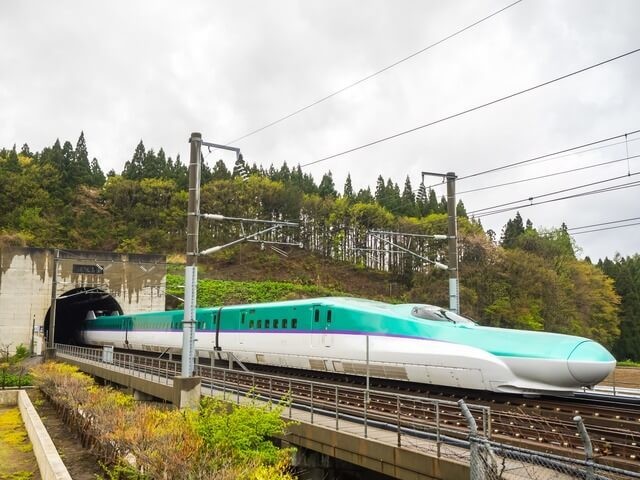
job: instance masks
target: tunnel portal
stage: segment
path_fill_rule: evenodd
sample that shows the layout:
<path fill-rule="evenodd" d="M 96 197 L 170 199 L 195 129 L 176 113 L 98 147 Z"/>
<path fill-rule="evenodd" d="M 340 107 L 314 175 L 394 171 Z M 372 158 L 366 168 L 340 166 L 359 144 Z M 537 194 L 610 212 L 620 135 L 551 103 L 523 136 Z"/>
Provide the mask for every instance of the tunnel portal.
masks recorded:
<path fill-rule="evenodd" d="M 123 311 L 120 305 L 111 295 L 104 291 L 96 288 L 81 287 L 70 290 L 56 299 L 55 343 L 78 345 L 83 344 L 81 331 L 88 312 L 94 311 L 96 316 L 116 314 L 122 315 Z M 48 309 L 44 320 L 45 338 L 50 339 L 50 320 L 51 308 Z"/>

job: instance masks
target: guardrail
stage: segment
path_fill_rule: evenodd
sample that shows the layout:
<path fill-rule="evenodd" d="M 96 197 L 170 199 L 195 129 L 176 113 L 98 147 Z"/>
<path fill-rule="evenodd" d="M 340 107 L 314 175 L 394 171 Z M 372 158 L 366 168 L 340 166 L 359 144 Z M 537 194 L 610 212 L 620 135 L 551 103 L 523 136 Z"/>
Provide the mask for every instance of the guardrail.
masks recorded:
<path fill-rule="evenodd" d="M 167 385 L 171 384 L 174 377 L 180 375 L 181 367 L 181 363 L 179 362 L 138 355 L 129 353 L 117 352 L 97 348 L 58 344 L 55 347 L 57 352 L 75 357 L 119 368 L 125 370 L 132 376 L 154 381 Z"/>
<path fill-rule="evenodd" d="M 282 401 L 284 416 L 301 420 L 297 412 L 306 412 L 304 421 L 313 424 L 319 424 L 339 431 L 355 424 L 361 426 L 360 434 L 366 438 L 380 438 L 382 430 L 386 436 L 386 441 L 390 441 L 389 432 L 394 432 L 394 443 L 400 447 L 412 447 L 431 450 L 436 456 L 447 455 L 447 448 L 467 447 L 469 434 L 468 427 L 456 402 L 359 388 L 347 385 L 296 379 L 197 364 L 195 374 L 202 379 L 202 392 L 211 396 L 220 394 L 224 400 L 240 404 L 247 396 L 274 404 Z M 131 375 L 166 384 L 181 373 L 180 362 L 121 352 L 116 352 L 94 348 L 65 345 L 55 345 L 59 353 L 125 370 Z M 491 409 L 485 406 L 469 405 L 469 410 L 479 424 L 478 431 L 488 438 L 491 434 Z"/>

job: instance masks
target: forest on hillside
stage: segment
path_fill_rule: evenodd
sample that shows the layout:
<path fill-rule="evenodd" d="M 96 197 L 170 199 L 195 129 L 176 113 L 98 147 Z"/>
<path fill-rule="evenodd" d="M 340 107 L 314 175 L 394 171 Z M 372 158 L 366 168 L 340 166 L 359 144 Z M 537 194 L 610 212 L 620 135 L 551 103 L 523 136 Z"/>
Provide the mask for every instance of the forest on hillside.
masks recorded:
<path fill-rule="evenodd" d="M 141 140 L 120 174 L 110 170 L 105 176 L 96 158 L 90 159 L 83 133 L 75 144 L 57 141 L 40 152 L 31 152 L 28 146 L 0 150 L 0 245 L 51 247 L 128 252 L 182 253 L 186 244 L 187 166 L 178 158 L 167 157 L 163 150 L 146 149 Z M 577 257 L 574 242 L 564 225 L 550 230 L 539 229 L 516 213 L 500 233 L 485 231 L 479 222 L 468 218 L 463 203 L 457 205 L 459 223 L 461 302 L 463 312 L 487 325 L 571 333 L 596 339 L 612 349 L 618 359 L 640 360 L 640 256 L 601 259 L 595 264 Z M 399 300 L 448 305 L 447 274 L 412 256 L 384 249 L 380 238 L 370 232 L 380 230 L 429 235 L 446 233 L 446 200 L 420 184 L 415 192 L 408 176 L 402 189 L 391 179 L 378 178 L 375 187 L 354 191 L 350 176 L 339 191 L 328 171 L 318 183 L 298 166 L 290 168 L 286 163 L 279 169 L 246 164 L 240 159 L 231 171 L 220 161 L 202 170 L 201 211 L 236 217 L 297 221 L 301 227 L 279 235 L 276 240 L 299 244 L 304 248 L 339 261 L 388 271 L 407 286 L 409 293 Z M 237 224 L 202 222 L 201 227 L 201 249 L 238 238 Z M 413 241 L 410 248 L 426 258 L 447 263 L 446 243 L 424 238 Z"/>

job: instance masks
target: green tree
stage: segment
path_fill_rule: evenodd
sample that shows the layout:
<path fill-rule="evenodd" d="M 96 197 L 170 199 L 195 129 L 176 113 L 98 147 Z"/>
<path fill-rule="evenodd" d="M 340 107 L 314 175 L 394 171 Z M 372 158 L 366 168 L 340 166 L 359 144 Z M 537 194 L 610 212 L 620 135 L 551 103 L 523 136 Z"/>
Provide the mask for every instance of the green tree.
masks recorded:
<path fill-rule="evenodd" d="M 407 216 L 414 216 L 416 213 L 416 201 L 411 184 L 409 176 L 407 174 L 404 187 L 400 201 L 400 213 Z"/>
<path fill-rule="evenodd" d="M 353 200 L 355 197 L 352 184 L 350 173 L 348 173 L 344 186 L 343 193 L 344 198 L 345 198 L 349 200 Z"/>
<path fill-rule="evenodd" d="M 87 149 L 86 142 L 83 131 L 82 130 L 76 145 L 75 154 L 72 159 L 72 175 L 74 178 L 74 183 L 78 185 L 91 185 L 93 179 L 92 172 Z"/>
<path fill-rule="evenodd" d="M 145 147 L 141 139 L 138 145 L 137 145 L 132 158 L 130 161 L 125 162 L 124 168 L 122 173 L 122 177 L 129 180 L 140 180 L 143 176 L 143 167 L 145 159 L 146 151 Z"/>
<path fill-rule="evenodd" d="M 501 245 L 505 248 L 511 248 L 515 246 L 517 238 L 525 232 L 523 221 L 521 216 L 518 211 L 513 219 L 509 219 L 503 229 L 501 241 Z"/>
<path fill-rule="evenodd" d="M 365 188 L 367 189 L 360 189 L 357 194 L 355 200 L 359 203 L 374 203 L 375 199 L 371 192 L 370 187 Z"/>
<path fill-rule="evenodd" d="M 613 353 L 619 361 L 627 359 L 640 362 L 640 256 L 637 254 L 632 256 L 624 257 L 617 255 L 611 260 L 607 258 L 598 262 L 598 267 L 607 275 L 613 279 L 616 291 L 620 296 L 621 300 L 620 309 L 620 334 L 613 346 Z"/>
<path fill-rule="evenodd" d="M 319 194 L 321 198 L 328 198 L 326 197 L 337 198 L 337 192 L 335 188 L 335 185 L 333 180 L 331 171 L 330 171 L 324 175 L 319 186 Z"/>

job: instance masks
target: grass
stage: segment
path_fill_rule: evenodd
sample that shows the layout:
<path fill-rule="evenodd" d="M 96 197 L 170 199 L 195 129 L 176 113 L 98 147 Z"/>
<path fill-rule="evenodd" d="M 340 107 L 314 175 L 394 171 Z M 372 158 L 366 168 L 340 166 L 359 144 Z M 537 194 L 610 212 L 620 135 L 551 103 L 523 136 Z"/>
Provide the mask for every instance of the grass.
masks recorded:
<path fill-rule="evenodd" d="M 28 436 L 23 424 L 18 408 L 14 407 L 0 410 L 0 480 L 27 480 L 33 478 L 33 470 L 29 469 L 36 466 L 36 462 Z"/>
<path fill-rule="evenodd" d="M 346 293 L 333 289 L 309 285 L 302 285 L 288 282 L 268 281 L 254 281 L 250 282 L 200 279 L 198 283 L 198 306 L 202 307 L 220 305 L 267 302 L 282 300 L 331 296 L 344 296 Z M 184 277 L 170 273 L 167 277 L 167 293 L 181 298 L 184 294 Z M 182 307 L 182 303 L 171 305 L 177 307 Z"/>
<path fill-rule="evenodd" d="M 617 366 L 622 367 L 640 367 L 640 363 L 629 360 L 622 360 L 624 361 L 619 361 L 617 362 Z"/>

